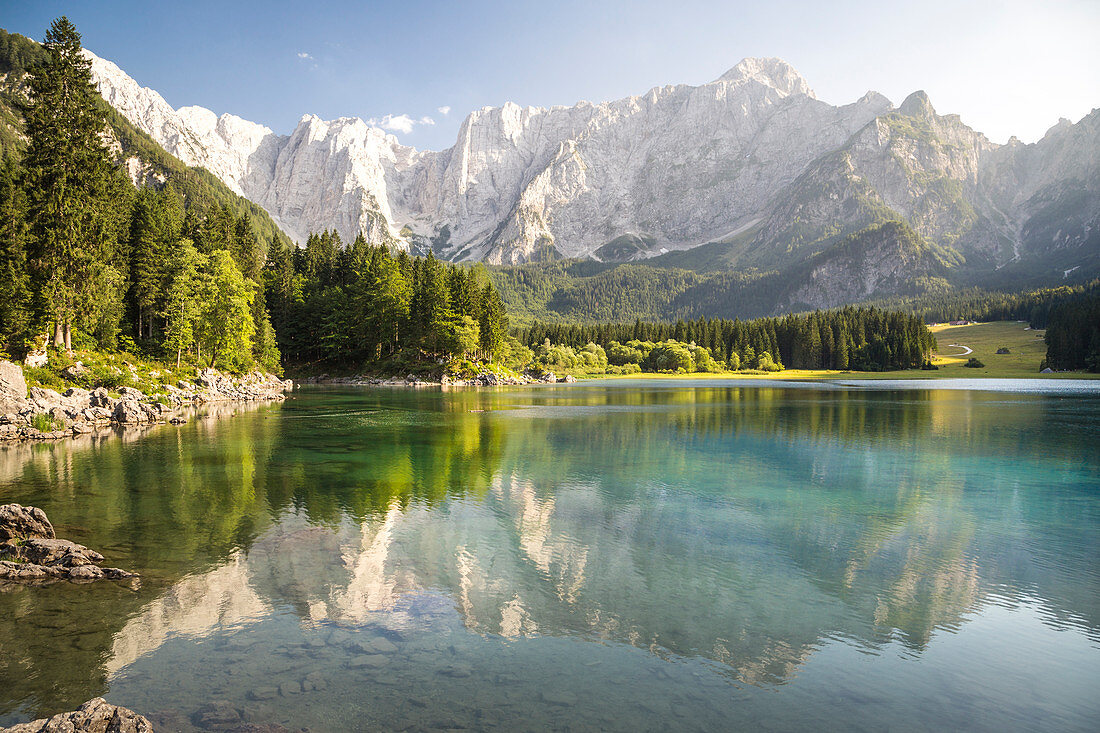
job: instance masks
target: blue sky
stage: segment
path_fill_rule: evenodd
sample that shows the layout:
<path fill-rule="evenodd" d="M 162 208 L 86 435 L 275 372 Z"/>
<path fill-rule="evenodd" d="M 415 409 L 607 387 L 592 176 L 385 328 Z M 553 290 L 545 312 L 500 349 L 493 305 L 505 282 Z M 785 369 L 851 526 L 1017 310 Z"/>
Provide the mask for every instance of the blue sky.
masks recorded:
<path fill-rule="evenodd" d="M 607 3 L 566 0 L 537 3 L 465 0 L 461 2 L 225 1 L 0 0 L 0 26 L 40 40 L 53 17 L 66 13 L 83 34 L 85 46 L 116 63 L 145 86 L 155 88 L 175 107 L 196 104 L 266 124 L 277 132 L 288 133 L 304 113 L 328 119 L 351 115 L 386 123 L 404 143 L 434 150 L 452 145 L 462 119 L 471 109 L 510 101 L 542 106 L 614 99 L 668 83 L 700 84 L 715 79 L 745 56 L 780 56 L 796 67 L 823 101 L 848 104 L 872 88 L 898 103 L 911 91 L 925 88 L 940 113 L 959 113 L 965 122 L 1002 143 L 1012 134 L 1032 142 L 1061 117 L 1076 121 L 1100 104 L 1100 3 L 1095 0 L 1003 0 L 999 2 L 794 2 L 762 0 L 753 3 L 676 0 Z"/>

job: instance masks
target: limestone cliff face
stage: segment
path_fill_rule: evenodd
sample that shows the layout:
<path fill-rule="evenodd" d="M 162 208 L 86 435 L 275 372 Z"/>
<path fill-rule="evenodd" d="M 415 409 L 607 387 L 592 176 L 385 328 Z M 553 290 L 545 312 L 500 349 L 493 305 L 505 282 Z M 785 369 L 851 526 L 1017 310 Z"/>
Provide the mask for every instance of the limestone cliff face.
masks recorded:
<path fill-rule="evenodd" d="M 1068 266 L 1094 255 L 1100 244 L 1100 112 L 1074 125 L 1063 121 L 1035 145 L 996 145 L 952 115 L 938 116 L 924 92 L 913 93 L 897 108 L 873 91 L 852 104 L 836 107 L 820 101 L 794 69 L 779 59 L 746 59 L 712 83 L 666 86 L 620 100 L 545 109 L 512 104 L 475 110 L 464 121 L 455 144 L 444 151 L 418 151 L 359 119 L 322 120 L 306 114 L 288 137 L 244 120 L 191 106 L 173 110 L 157 92 L 140 86 L 114 64 L 89 54 L 100 91 L 121 113 L 187 164 L 206 167 L 233 189 L 264 207 L 293 238 L 302 242 L 309 232 L 335 227 L 346 240 L 363 231 L 370 241 L 424 250 L 430 246 L 447 259 L 515 263 L 559 257 L 606 258 L 624 248 L 599 248 L 623 237 L 642 246 L 628 248 L 635 258 L 717 241 L 747 240 L 743 263 L 768 268 L 806 260 L 859 229 L 888 220 L 902 220 L 929 242 L 953 251 L 959 264 L 990 270 L 1057 251 Z"/>
<path fill-rule="evenodd" d="M 907 295 L 928 287 L 927 279 L 944 275 L 947 264 L 914 230 L 902 222 L 888 222 L 858 231 L 831 248 L 788 271 L 785 280 L 786 292 L 780 302 L 784 310 L 828 309 L 850 303 L 898 294 Z"/>

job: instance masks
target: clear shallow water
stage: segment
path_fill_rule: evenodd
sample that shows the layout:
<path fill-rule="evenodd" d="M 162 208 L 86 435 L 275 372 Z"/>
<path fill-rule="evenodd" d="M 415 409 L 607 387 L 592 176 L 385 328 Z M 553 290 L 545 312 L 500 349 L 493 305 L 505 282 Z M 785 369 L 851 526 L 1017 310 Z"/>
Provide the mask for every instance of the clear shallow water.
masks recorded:
<path fill-rule="evenodd" d="M 824 730 L 1091 730 L 1100 714 L 1100 395 L 838 388 L 834 386 L 643 381 L 488 391 L 304 390 L 288 403 L 248 409 L 233 419 L 201 420 L 108 441 L 0 448 L 0 499 L 42 506 L 62 535 L 101 550 L 112 564 L 143 573 L 139 589 L 113 583 L 0 591 L 0 725 L 68 709 L 97 694 L 150 715 L 165 730 L 196 730 L 196 712 L 215 700 L 243 720 L 322 730 L 506 729 L 511 730 Z"/>

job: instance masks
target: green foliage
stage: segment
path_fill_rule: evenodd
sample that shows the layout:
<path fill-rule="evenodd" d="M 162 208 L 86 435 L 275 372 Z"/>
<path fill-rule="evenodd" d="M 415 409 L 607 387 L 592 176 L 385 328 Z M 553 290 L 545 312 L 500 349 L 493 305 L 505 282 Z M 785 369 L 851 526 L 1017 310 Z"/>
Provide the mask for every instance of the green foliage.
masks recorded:
<path fill-rule="evenodd" d="M 29 386 L 37 386 L 61 391 L 68 388 L 65 380 L 57 371 L 48 366 L 40 367 L 23 366 L 23 371 L 24 377 Z"/>
<path fill-rule="evenodd" d="M 770 371 L 784 368 L 880 370 L 916 368 L 928 359 L 936 341 L 926 326 L 913 316 L 879 310 L 848 307 L 840 310 L 749 321 L 709 319 L 671 323 L 649 323 L 638 320 L 634 324 L 610 323 L 591 325 L 537 323 L 516 332 L 524 343 L 575 347 L 590 342 L 605 346 L 610 365 L 640 364 L 645 371 L 714 371 L 725 365 L 733 369 L 762 369 Z M 655 357 L 653 353 L 659 343 L 664 345 Z M 682 348 L 691 362 L 679 352 Z"/>
<path fill-rule="evenodd" d="M 531 351 L 507 337 L 508 321 L 504 303 L 482 269 L 443 264 L 430 253 L 424 258 L 411 257 L 405 252 L 394 253 L 386 246 L 371 245 L 361 236 L 346 248 L 334 231 L 309 236 L 304 249 L 293 251 L 274 250 L 269 256 L 264 274 L 271 317 L 281 347 L 290 362 L 301 365 L 322 363 L 405 373 L 438 370 L 447 360 L 497 361 L 513 369 L 531 361 Z"/>
<path fill-rule="evenodd" d="M 216 250 L 210 256 L 207 276 L 200 289 L 201 310 L 195 335 L 201 352 L 206 351 L 211 366 L 237 371 L 245 370 L 252 365 L 252 348 L 255 325 L 252 316 L 252 306 L 255 295 L 256 285 L 242 275 L 230 253 L 225 250 Z"/>
<path fill-rule="evenodd" d="M 263 273 L 267 246 L 260 242 L 289 243 L 260 208 L 232 194 L 209 173 L 185 167 L 132 127 L 97 94 L 90 82 L 89 62 L 81 54 L 79 33 L 64 17 L 52 24 L 44 46 L 0 31 L 0 69 L 8 74 L 0 84 L 0 125 L 17 143 L 4 142 L 0 173 L 0 350 L 19 357 L 51 327 L 55 345 L 81 349 L 142 349 L 156 355 L 168 353 L 180 364 L 185 351 L 205 351 L 206 356 L 223 367 L 244 370 L 258 362 L 269 370 L 278 368 L 280 355 L 264 298 L 256 296 L 256 281 Z M 136 155 L 153 173 L 168 179 L 165 186 L 136 189 L 112 159 L 104 140 L 117 139 L 125 158 Z"/>
<path fill-rule="evenodd" d="M 963 366 L 969 368 L 984 368 L 985 364 L 978 359 L 971 356 Z"/>
<path fill-rule="evenodd" d="M 108 341 L 115 336 L 103 322 L 117 312 L 122 277 L 119 271 L 118 239 L 125 217 L 127 192 L 117 170 L 112 167 L 101 135 L 106 123 L 91 81 L 90 62 L 83 57 L 79 33 L 64 16 L 53 23 L 46 36 L 47 60 L 31 73 L 25 127 L 29 140 L 23 161 L 26 197 L 26 219 L 30 229 L 30 265 L 44 308 L 55 324 L 55 344 L 71 344 L 71 330 L 81 316 L 87 330 L 101 331 Z"/>
<path fill-rule="evenodd" d="M 1049 324 L 1044 337 L 1047 345 L 1046 364 L 1056 370 L 1086 370 L 1092 372 L 1100 372 L 1100 292 L 1094 291 L 1089 294 L 1057 306 L 1051 313 Z"/>
<path fill-rule="evenodd" d="M 208 258 L 198 253 L 190 241 L 185 239 L 176 243 L 172 259 L 174 265 L 170 274 L 170 284 L 166 291 L 164 309 L 165 325 L 163 345 L 170 352 L 175 352 L 178 367 L 183 352 L 192 348 L 195 344 L 195 328 L 202 312 L 199 298 L 202 293 L 204 283 L 200 276 L 200 268 L 206 264 Z"/>
<path fill-rule="evenodd" d="M 60 430 L 64 427 L 64 423 L 56 419 L 48 413 L 37 413 L 32 416 L 30 423 L 31 427 L 42 432 L 52 432 Z"/>

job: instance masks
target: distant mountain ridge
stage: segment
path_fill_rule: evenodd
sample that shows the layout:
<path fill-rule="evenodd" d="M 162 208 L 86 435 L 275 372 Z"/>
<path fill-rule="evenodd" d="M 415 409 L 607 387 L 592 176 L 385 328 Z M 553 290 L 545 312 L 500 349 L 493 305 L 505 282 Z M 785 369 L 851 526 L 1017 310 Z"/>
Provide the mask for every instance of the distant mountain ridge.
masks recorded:
<path fill-rule="evenodd" d="M 362 231 L 373 241 L 435 250 L 446 258 L 510 264 L 564 257 L 643 257 L 717 241 L 740 241 L 745 252 L 729 257 L 730 265 L 771 266 L 817 254 L 831 242 L 878 221 L 900 219 L 936 246 L 949 248 L 973 269 L 984 270 L 1056 251 L 1062 264 L 1089 264 L 1099 241 L 1098 111 L 1076 124 L 1060 122 L 1039 143 L 996 145 L 952 115 L 938 116 L 924 93 L 914 93 L 897 108 L 874 91 L 852 104 L 837 107 L 817 100 L 805 79 L 780 59 L 746 59 L 710 84 L 655 87 L 644 94 L 611 102 L 544 109 L 510 104 L 476 110 L 465 119 L 454 146 L 444 151 L 418 151 L 356 118 L 327 121 L 306 114 L 288 137 L 263 126 L 193 106 L 174 110 L 155 91 L 141 87 L 114 64 L 89 54 L 101 93 L 120 112 L 184 162 L 208 168 L 231 188 L 264 207 L 291 236 L 300 240 L 309 232 L 334 227 L 347 239 Z M 606 246 L 626 238 L 631 247 Z M 1052 224 L 1062 211 L 1065 227 Z"/>

